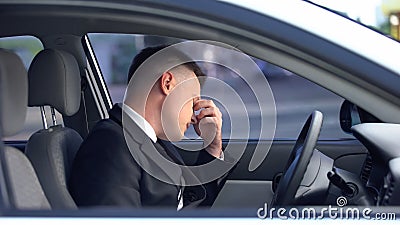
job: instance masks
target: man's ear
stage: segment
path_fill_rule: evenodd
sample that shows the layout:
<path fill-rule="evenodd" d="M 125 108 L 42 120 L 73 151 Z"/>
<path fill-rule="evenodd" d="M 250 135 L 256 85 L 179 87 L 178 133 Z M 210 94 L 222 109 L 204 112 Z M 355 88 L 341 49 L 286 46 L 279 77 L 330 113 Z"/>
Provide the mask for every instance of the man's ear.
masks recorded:
<path fill-rule="evenodd" d="M 176 84 L 174 76 L 171 72 L 167 71 L 162 74 L 160 82 L 160 87 L 162 91 L 165 95 L 169 95 L 172 91 Z"/>

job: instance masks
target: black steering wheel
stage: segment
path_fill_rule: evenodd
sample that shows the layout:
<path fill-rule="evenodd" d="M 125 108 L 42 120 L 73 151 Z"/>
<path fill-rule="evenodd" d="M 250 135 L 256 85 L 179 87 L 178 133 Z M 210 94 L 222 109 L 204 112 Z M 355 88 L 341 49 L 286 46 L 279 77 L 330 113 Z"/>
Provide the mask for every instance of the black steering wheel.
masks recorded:
<path fill-rule="evenodd" d="M 290 157 L 283 174 L 280 180 L 276 190 L 272 201 L 272 205 L 277 206 L 282 206 L 291 205 L 295 204 L 295 196 L 298 189 L 300 185 L 305 173 L 316 145 L 320 132 L 323 120 L 323 114 L 318 111 L 314 111 L 308 118 L 301 131 L 296 142 L 292 151 Z"/>

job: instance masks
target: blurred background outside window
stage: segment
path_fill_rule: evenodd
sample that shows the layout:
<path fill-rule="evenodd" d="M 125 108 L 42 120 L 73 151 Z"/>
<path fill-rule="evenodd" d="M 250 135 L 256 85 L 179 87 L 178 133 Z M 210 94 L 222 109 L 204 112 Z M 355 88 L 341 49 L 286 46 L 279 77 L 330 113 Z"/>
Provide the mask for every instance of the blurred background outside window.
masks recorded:
<path fill-rule="evenodd" d="M 292 139 L 296 137 L 305 117 L 314 109 L 320 109 L 325 113 L 326 117 L 321 138 L 327 139 L 350 138 L 341 131 L 338 122 L 338 112 L 342 99 L 334 94 L 288 71 L 258 59 L 254 59 L 267 78 L 273 91 L 276 103 L 278 116 L 276 138 L 281 139 Z M 114 103 L 122 101 L 126 83 L 127 71 L 134 56 L 143 48 L 161 44 L 171 44 L 182 40 L 166 37 L 120 34 L 88 34 L 91 41 Z M 378 31 L 394 39 L 400 40 L 400 0 L 309 0 L 313 3 L 329 9 Z M 32 36 L 11 37 L 0 38 L 0 48 L 7 49 L 16 53 L 20 56 L 27 70 L 33 58 L 44 47 L 39 39 Z M 26 140 L 34 132 L 42 128 L 42 124 L 39 109 L 30 107 L 27 114 L 24 131 L 15 136 L 7 138 L 7 140 Z M 236 88 L 245 86 L 235 74 L 225 68 L 216 68 L 220 72 L 213 75 Z M 258 124 L 259 112 L 255 111 L 249 115 L 254 115 L 250 120 L 252 132 L 249 138 L 256 138 L 259 130 Z M 192 130 L 186 135 L 190 138 L 196 138 Z M 253 104 L 252 96 L 248 95 L 248 104 Z M 246 95 L 246 88 L 242 88 L 241 93 Z M 225 131 L 230 130 L 229 126 L 224 125 Z M 62 121 L 61 115 L 58 113 L 58 121 Z M 222 74 L 230 74 L 223 76 L 218 76 Z"/>

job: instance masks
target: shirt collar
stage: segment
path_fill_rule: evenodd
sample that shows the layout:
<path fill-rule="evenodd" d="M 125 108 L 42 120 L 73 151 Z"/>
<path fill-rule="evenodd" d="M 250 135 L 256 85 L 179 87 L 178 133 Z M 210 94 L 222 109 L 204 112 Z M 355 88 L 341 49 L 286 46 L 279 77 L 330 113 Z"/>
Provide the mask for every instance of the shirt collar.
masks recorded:
<path fill-rule="evenodd" d="M 152 126 L 139 114 L 130 107 L 128 105 L 124 104 L 124 107 L 122 107 L 125 113 L 136 123 L 151 140 L 155 143 L 157 142 L 157 137 L 155 132 Z"/>

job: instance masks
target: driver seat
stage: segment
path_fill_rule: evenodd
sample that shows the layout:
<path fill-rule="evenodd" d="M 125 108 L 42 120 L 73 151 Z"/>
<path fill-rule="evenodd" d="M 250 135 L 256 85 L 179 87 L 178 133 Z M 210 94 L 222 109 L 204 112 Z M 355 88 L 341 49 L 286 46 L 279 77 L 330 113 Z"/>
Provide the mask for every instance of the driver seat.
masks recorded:
<path fill-rule="evenodd" d="M 38 131 L 31 136 L 26 147 L 26 154 L 31 161 L 37 173 L 44 190 L 53 209 L 76 209 L 77 207 L 68 190 L 67 183 L 74 159 L 82 140 L 81 136 L 74 130 L 70 128 L 57 125 L 54 108 L 63 115 L 72 116 L 79 110 L 81 94 L 80 72 L 78 64 L 74 56 L 64 51 L 53 49 L 45 49 L 38 53 L 33 60 L 28 72 L 29 90 L 29 97 L 28 102 L 29 106 L 37 106 L 41 109 L 44 128 Z M 53 126 L 48 127 L 46 119 L 44 106 L 50 106 L 53 120 Z"/>

